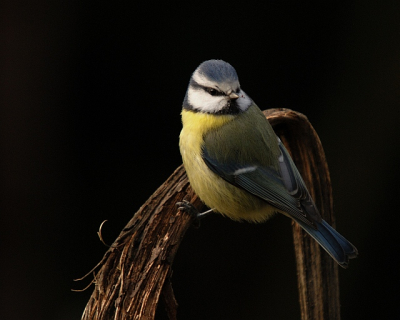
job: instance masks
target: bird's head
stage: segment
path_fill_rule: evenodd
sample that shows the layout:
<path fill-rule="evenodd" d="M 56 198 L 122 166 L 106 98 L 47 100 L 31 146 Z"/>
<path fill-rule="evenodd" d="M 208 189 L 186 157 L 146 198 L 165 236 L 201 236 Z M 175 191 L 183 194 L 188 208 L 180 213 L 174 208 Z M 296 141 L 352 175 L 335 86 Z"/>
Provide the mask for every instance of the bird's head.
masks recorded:
<path fill-rule="evenodd" d="M 240 86 L 237 74 L 235 70 L 230 64 L 220 60 L 208 60 L 199 65 L 192 75 L 189 84 L 183 105 L 185 109 L 212 114 L 238 114 L 247 110 L 253 102 L 243 91 Z"/>

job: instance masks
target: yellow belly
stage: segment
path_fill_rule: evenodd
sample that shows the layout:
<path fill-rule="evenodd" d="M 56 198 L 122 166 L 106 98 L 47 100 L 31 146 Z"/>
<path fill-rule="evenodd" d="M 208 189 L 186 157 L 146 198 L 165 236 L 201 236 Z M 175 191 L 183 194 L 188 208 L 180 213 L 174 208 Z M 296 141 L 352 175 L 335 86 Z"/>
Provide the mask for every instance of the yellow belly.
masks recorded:
<path fill-rule="evenodd" d="M 217 128 L 233 120 L 233 116 L 226 115 L 215 117 L 207 114 L 195 113 L 184 110 L 182 112 L 182 118 L 184 125 L 180 137 L 180 148 L 185 169 L 192 187 L 196 193 L 208 207 L 234 220 L 246 220 L 256 222 L 264 221 L 271 217 L 277 210 L 266 202 L 256 197 L 244 190 L 234 186 L 221 178 L 209 169 L 203 160 L 201 154 L 201 147 L 203 143 L 203 137 L 204 133 L 213 128 Z M 195 117 L 195 119 L 190 119 L 190 117 Z"/>

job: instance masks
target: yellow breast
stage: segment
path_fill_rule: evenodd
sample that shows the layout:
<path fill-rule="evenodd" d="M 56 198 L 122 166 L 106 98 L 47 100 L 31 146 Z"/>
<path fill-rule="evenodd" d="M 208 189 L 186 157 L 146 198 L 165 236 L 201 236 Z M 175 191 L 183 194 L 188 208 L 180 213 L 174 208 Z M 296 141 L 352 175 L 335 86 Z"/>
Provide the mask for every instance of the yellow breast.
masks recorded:
<path fill-rule="evenodd" d="M 209 169 L 202 158 L 202 149 L 205 134 L 213 130 L 217 130 L 235 119 L 234 115 L 220 115 L 216 116 L 193 111 L 183 110 L 182 115 L 183 128 L 180 135 L 180 149 L 185 169 L 192 187 L 196 193 L 207 206 L 224 215 L 234 220 L 247 220 L 256 222 L 260 222 L 266 220 L 274 213 L 275 209 L 270 206 L 264 201 L 239 188 L 232 185 L 221 178 Z"/>

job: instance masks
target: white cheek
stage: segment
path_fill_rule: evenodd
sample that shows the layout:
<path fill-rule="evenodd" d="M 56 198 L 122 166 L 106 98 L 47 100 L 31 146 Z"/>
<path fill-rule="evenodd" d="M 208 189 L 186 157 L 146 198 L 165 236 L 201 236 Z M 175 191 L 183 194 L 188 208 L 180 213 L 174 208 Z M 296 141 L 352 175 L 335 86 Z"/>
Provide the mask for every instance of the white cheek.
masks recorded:
<path fill-rule="evenodd" d="M 237 103 L 241 111 L 245 111 L 249 108 L 252 103 L 252 101 L 242 89 L 238 94 L 239 96 L 238 100 L 237 98 Z"/>
<path fill-rule="evenodd" d="M 225 98 L 222 96 L 212 96 L 206 92 L 202 89 L 193 90 L 195 89 L 190 89 L 188 93 L 188 101 L 190 105 L 192 105 L 195 109 L 200 110 L 204 112 L 208 112 L 212 113 L 221 110 L 225 106 L 226 102 Z"/>

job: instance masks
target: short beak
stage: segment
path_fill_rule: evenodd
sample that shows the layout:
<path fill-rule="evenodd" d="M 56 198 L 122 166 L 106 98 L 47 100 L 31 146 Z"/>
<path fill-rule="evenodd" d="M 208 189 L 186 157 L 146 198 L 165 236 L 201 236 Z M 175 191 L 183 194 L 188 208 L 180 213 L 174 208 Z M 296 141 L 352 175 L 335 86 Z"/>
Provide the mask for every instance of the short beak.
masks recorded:
<path fill-rule="evenodd" d="M 239 97 L 236 93 L 232 92 L 233 93 L 229 94 L 229 98 L 234 100 L 239 98 Z"/>

